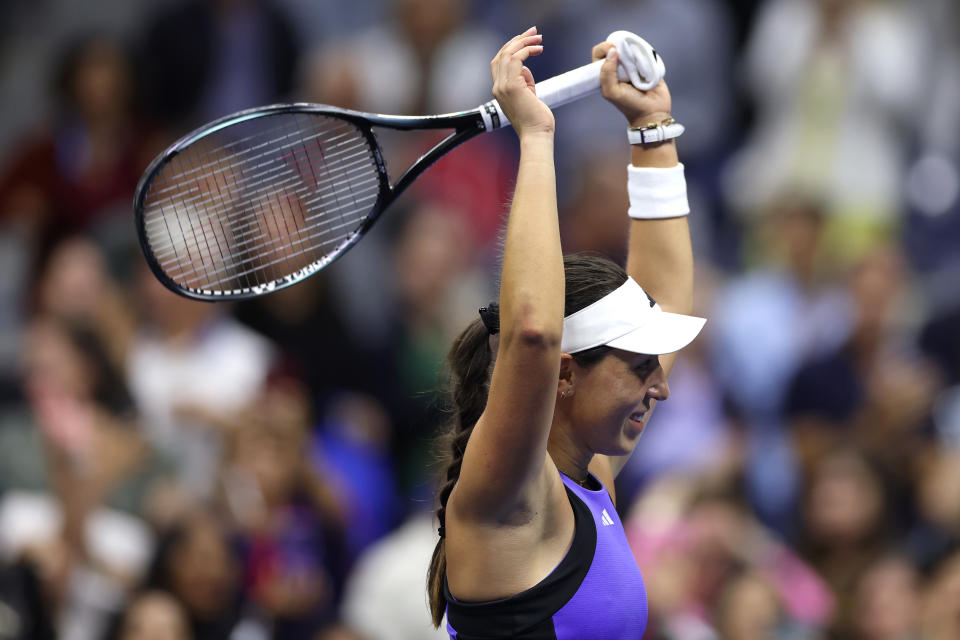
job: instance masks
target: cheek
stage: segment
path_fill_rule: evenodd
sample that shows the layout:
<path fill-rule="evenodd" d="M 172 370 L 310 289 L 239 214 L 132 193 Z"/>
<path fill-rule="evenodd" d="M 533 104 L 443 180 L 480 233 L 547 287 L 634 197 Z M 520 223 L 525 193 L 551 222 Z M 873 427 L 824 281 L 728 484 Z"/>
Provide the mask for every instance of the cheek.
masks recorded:
<path fill-rule="evenodd" d="M 642 398 L 642 387 L 636 385 L 632 386 L 623 380 L 615 377 L 611 377 L 597 383 L 587 390 L 590 395 L 588 401 L 589 408 L 594 422 L 601 421 L 605 422 L 614 421 L 618 423 L 624 418 L 624 414 L 632 410 Z"/>

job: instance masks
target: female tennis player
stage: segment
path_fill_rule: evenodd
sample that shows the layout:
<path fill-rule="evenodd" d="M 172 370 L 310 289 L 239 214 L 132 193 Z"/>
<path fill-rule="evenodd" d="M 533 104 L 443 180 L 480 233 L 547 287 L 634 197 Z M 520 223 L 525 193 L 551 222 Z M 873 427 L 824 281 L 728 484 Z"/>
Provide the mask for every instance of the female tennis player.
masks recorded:
<path fill-rule="evenodd" d="M 647 607 L 643 582 L 615 509 L 614 479 L 638 441 L 655 402 L 668 399 L 667 376 L 677 351 L 695 338 L 705 320 L 686 315 L 692 308 L 693 261 L 688 228 L 685 182 L 673 139 L 683 130 L 670 119 L 671 100 L 664 81 L 645 93 L 617 79 L 617 50 L 608 42 L 594 46 L 593 59 L 604 59 L 601 78 L 603 95 L 628 118 L 632 165 L 628 170 L 631 224 L 627 272 L 605 258 L 561 256 L 555 183 L 553 114 L 534 92 L 534 81 L 523 61 L 544 50 L 534 27 L 508 41 L 491 62 L 494 94 L 517 133 L 522 151 L 507 228 L 498 308 L 492 305 L 458 337 L 451 350 L 456 415 L 450 438 L 450 459 L 439 495 L 440 537 L 429 572 L 428 591 L 434 622 L 438 627 L 446 611 L 451 638 L 640 638 L 646 623 Z"/>

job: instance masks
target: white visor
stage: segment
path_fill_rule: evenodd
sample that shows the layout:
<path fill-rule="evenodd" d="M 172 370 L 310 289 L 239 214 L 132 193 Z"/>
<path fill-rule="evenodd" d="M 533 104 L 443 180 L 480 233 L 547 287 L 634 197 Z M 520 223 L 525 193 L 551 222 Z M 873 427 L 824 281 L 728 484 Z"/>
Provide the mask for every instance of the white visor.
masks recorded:
<path fill-rule="evenodd" d="M 651 300 L 636 281 L 628 277 L 627 281 L 617 289 L 590 305 L 566 317 L 563 322 L 561 351 L 572 354 L 603 345 L 637 353 L 656 355 L 675 352 L 687 345 L 697 336 L 706 322 L 704 318 L 665 312 L 656 304 L 651 304 Z"/>

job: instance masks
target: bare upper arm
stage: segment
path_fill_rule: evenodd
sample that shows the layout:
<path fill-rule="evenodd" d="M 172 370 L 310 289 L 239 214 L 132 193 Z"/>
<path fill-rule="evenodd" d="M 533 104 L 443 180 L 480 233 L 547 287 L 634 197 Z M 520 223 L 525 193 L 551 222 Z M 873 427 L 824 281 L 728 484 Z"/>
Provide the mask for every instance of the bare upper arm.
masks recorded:
<path fill-rule="evenodd" d="M 471 435 L 466 448 L 452 508 L 462 517 L 476 520 L 500 521 L 517 511 L 534 508 L 547 497 L 549 484 L 545 468 L 547 440 L 554 411 L 559 369 L 559 336 L 540 339 L 533 336 L 503 336 L 491 381 L 487 404 Z"/>

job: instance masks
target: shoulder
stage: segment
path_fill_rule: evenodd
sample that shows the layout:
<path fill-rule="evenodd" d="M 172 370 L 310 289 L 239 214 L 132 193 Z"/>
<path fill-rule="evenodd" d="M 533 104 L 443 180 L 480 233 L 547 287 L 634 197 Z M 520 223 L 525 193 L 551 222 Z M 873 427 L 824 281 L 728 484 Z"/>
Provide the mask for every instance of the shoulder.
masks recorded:
<path fill-rule="evenodd" d="M 608 493 L 613 504 L 616 505 L 616 499 L 615 480 L 617 463 L 609 456 L 596 454 L 591 462 L 588 469 L 597 479 Z"/>

